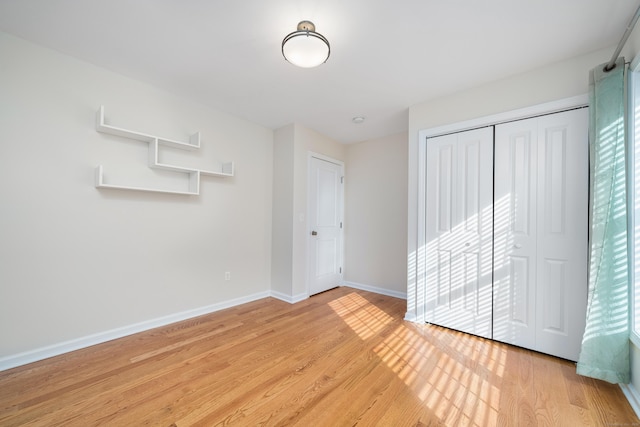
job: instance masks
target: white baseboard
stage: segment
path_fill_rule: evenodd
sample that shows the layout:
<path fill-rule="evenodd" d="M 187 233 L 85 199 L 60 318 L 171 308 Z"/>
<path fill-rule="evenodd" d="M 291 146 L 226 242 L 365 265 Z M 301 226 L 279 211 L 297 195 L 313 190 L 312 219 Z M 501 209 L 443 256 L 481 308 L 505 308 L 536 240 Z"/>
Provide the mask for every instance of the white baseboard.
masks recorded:
<path fill-rule="evenodd" d="M 177 313 L 102 332 L 12 355 L 5 356 L 0 358 L 0 371 L 6 370 L 95 345 L 137 333 L 189 319 L 271 296 L 280 300 L 293 304 L 309 298 L 306 293 L 291 296 L 275 291 L 262 292 L 198 308 Z M 406 299 L 406 293 L 399 292 L 377 287 L 351 282 L 343 282 L 341 285 L 397 298 Z"/>
<path fill-rule="evenodd" d="M 380 294 L 397 298 L 403 299 L 407 300 L 407 294 L 403 292 L 400 292 L 378 287 L 347 281 L 343 281 L 341 286 L 344 286 L 362 290 Z"/>
<path fill-rule="evenodd" d="M 270 293 L 271 296 L 282 301 L 292 304 L 302 301 L 310 297 L 305 293 L 292 296 L 276 291 L 271 290 Z"/>
<path fill-rule="evenodd" d="M 404 320 L 412 322 L 417 323 L 417 318 L 414 312 L 409 312 L 408 310 L 405 315 Z"/>
<path fill-rule="evenodd" d="M 222 310 L 270 296 L 270 292 L 266 291 L 198 308 L 177 313 L 106 331 L 36 349 L 0 358 L 0 371 L 9 369 L 91 346 L 173 323 Z"/>
<path fill-rule="evenodd" d="M 636 390 L 634 386 L 630 384 L 620 384 L 620 388 L 621 388 L 625 396 L 629 402 L 636 415 L 640 418 L 640 393 Z"/>

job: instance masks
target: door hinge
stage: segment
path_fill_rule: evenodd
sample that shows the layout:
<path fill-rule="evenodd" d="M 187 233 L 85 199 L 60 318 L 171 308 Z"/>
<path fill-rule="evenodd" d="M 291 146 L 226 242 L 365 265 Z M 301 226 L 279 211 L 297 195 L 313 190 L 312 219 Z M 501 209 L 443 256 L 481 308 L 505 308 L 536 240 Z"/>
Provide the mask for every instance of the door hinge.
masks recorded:
<path fill-rule="evenodd" d="M 344 176 L 341 176 L 341 184 L 345 183 L 344 182 Z"/>
<path fill-rule="evenodd" d="M 341 221 L 340 223 L 340 229 L 344 228 L 343 227 L 343 223 Z"/>

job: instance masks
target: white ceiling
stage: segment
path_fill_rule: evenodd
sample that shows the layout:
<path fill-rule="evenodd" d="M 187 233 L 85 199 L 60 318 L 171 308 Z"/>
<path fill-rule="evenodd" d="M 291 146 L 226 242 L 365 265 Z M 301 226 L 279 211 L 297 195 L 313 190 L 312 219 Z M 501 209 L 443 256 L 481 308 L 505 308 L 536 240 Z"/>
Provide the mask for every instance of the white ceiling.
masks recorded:
<path fill-rule="evenodd" d="M 0 0 L 0 30 L 57 50 L 114 71 L 190 97 L 211 106 L 274 129 L 295 121 L 343 143 L 357 142 L 407 130 L 408 106 L 606 47 L 615 48 L 640 0 L 93 0 Z M 314 21 L 317 30 L 329 39 L 332 51 L 329 61 L 316 69 L 299 69 L 286 62 L 281 55 L 281 40 L 303 19 Z M 364 124 L 356 125 L 351 122 L 352 116 L 366 116 Z"/>

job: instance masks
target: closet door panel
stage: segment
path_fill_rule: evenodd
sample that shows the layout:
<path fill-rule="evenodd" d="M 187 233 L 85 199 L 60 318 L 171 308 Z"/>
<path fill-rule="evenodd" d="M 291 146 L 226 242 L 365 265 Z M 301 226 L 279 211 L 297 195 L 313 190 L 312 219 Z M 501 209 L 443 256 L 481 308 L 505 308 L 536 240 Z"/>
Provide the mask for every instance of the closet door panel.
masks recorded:
<path fill-rule="evenodd" d="M 426 317 L 428 322 L 491 338 L 491 259 L 493 218 L 492 203 L 492 176 L 493 148 L 492 127 L 427 139 L 426 205 L 426 304 Z"/>
<path fill-rule="evenodd" d="M 535 285 L 529 280 L 530 276 L 529 272 L 531 268 L 529 257 L 511 256 L 509 262 L 509 270 L 511 281 L 509 289 L 509 295 L 504 295 L 508 297 L 509 318 L 508 319 L 510 324 L 519 326 L 527 329 L 531 323 L 532 314 L 530 310 L 532 305 L 530 297 L 532 287 Z"/>
<path fill-rule="evenodd" d="M 543 279 L 538 281 L 537 303 L 536 350 L 577 361 L 583 336 L 587 301 L 588 201 L 588 109 L 581 109 L 539 117 L 538 164 L 538 209 L 539 215 L 538 238 L 538 274 Z"/>
<path fill-rule="evenodd" d="M 521 346 L 572 360 L 577 360 L 584 328 L 587 292 L 588 142 L 588 109 L 579 109 L 496 126 L 495 210 L 494 305 L 494 339 Z"/>
<path fill-rule="evenodd" d="M 474 316 L 478 316 L 482 313 L 483 305 L 482 307 L 483 302 L 479 296 L 481 289 L 480 256 L 478 253 L 467 252 L 463 252 L 463 273 L 464 271 L 463 281 L 464 285 L 462 294 L 463 300 L 464 310 Z"/>
<path fill-rule="evenodd" d="M 436 310 L 445 310 L 449 307 L 454 285 L 452 281 L 452 267 L 454 232 L 452 225 L 454 220 L 454 188 L 457 184 L 454 167 L 458 168 L 454 161 L 457 151 L 457 139 L 453 134 L 429 140 L 427 146 L 427 163 L 425 188 L 426 194 L 425 230 L 426 238 L 426 258 L 425 262 L 426 280 L 426 316 L 428 322 L 433 322 L 433 315 Z"/>
<path fill-rule="evenodd" d="M 568 335 L 567 326 L 569 322 L 567 306 L 567 279 L 566 272 L 568 264 L 566 260 L 553 259 L 545 258 L 542 264 L 540 277 L 543 279 L 538 282 L 538 301 L 540 301 L 537 319 L 538 329 L 544 333 L 561 335 L 566 337 Z"/>
<path fill-rule="evenodd" d="M 433 301 L 433 304 L 428 304 L 428 308 L 435 310 L 439 308 L 441 310 L 446 310 L 451 307 L 451 297 L 454 290 L 452 279 L 452 251 L 448 250 L 437 250 L 436 256 L 437 264 L 432 266 L 436 274 L 427 277 L 427 282 L 433 286 L 428 289 L 427 296 L 429 300 Z M 436 291 L 434 299 L 432 292 Z"/>
<path fill-rule="evenodd" d="M 466 140 L 462 139 L 460 146 L 460 156 L 459 161 L 461 177 L 460 199 L 463 229 L 464 233 L 478 234 L 482 231 L 480 227 L 479 214 L 481 209 L 480 202 L 482 197 L 480 185 L 480 164 L 481 160 L 480 155 L 480 140 L 476 139 Z"/>
<path fill-rule="evenodd" d="M 496 126 L 495 145 L 495 195 L 494 262 L 493 337 L 497 340 L 530 348 L 535 342 L 535 312 L 536 258 L 536 184 L 535 174 L 537 167 L 536 157 L 537 131 L 536 119 L 530 119 Z"/>
<path fill-rule="evenodd" d="M 437 233 L 448 234 L 452 234 L 452 227 L 454 211 L 453 201 L 455 181 L 453 160 L 456 149 L 455 145 L 446 141 L 441 147 L 433 147 L 438 150 L 438 162 L 435 169 L 437 200 L 438 211 L 437 212 Z"/>
<path fill-rule="evenodd" d="M 493 278 L 492 264 L 493 244 L 493 127 L 458 133 L 458 169 L 461 180 L 458 195 L 458 200 L 460 204 L 461 224 L 459 243 L 462 258 L 461 263 L 460 306 L 457 311 L 473 321 L 471 328 L 474 334 L 490 338 L 492 334 L 491 321 L 492 312 L 491 305 Z"/>

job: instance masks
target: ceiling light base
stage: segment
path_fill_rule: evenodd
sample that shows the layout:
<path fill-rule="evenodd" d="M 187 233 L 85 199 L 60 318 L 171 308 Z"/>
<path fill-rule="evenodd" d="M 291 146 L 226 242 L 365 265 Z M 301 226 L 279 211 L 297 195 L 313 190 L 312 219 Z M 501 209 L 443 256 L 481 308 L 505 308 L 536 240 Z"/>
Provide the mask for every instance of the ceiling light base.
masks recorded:
<path fill-rule="evenodd" d="M 297 27 L 297 31 L 310 31 L 315 32 L 315 26 L 312 22 L 307 20 L 303 20 L 298 23 Z"/>

